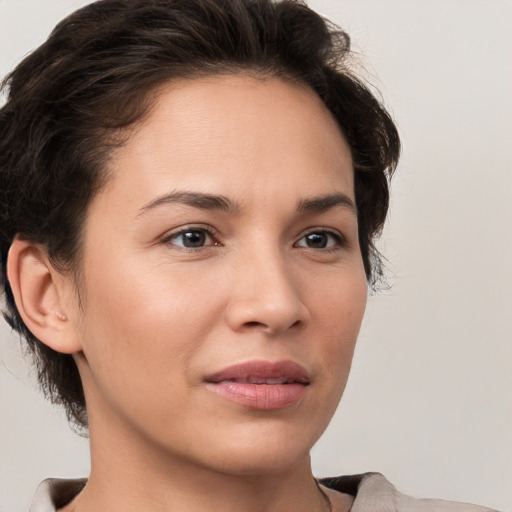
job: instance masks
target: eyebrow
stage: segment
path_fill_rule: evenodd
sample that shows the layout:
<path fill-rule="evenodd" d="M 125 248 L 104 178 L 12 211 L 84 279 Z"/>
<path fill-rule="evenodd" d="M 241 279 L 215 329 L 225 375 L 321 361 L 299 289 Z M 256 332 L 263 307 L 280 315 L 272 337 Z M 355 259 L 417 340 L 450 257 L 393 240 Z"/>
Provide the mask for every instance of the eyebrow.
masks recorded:
<path fill-rule="evenodd" d="M 357 215 L 357 209 L 353 200 L 348 196 L 342 193 L 339 192 L 323 196 L 319 196 L 305 199 L 299 202 L 297 209 L 299 212 L 306 213 L 312 212 L 313 213 L 320 213 L 335 207 L 340 206 L 345 208 Z"/>
<path fill-rule="evenodd" d="M 151 201 L 145 205 L 139 210 L 138 215 L 143 214 L 160 206 L 170 204 L 184 204 L 195 208 L 207 210 L 216 210 L 232 214 L 238 214 L 241 210 L 241 206 L 236 202 L 224 196 L 197 192 L 183 191 L 173 191 Z M 344 207 L 353 213 L 357 215 L 357 209 L 353 199 L 342 193 L 339 192 L 322 196 L 318 196 L 304 199 L 298 203 L 297 210 L 300 213 L 320 213 L 329 209 L 340 206 Z"/>
<path fill-rule="evenodd" d="M 180 191 L 174 191 L 157 198 L 144 206 L 139 211 L 138 216 L 162 205 L 173 204 L 181 204 L 190 206 L 195 208 L 207 210 L 216 210 L 234 214 L 240 211 L 240 205 L 234 201 L 224 196 L 196 192 Z"/>

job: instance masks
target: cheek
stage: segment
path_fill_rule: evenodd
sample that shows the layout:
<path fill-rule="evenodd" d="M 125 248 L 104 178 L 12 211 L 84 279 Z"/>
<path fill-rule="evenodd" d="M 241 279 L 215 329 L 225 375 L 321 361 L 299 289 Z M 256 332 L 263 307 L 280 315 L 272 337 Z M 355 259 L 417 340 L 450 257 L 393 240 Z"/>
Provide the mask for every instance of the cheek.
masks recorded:
<path fill-rule="evenodd" d="M 327 288 L 313 300 L 315 323 L 317 329 L 322 332 L 323 354 L 325 367 L 329 369 L 338 379 L 346 379 L 349 371 L 355 345 L 365 310 L 367 298 L 367 284 L 364 272 L 356 272 L 348 274 L 338 280 L 333 280 Z"/>
<path fill-rule="evenodd" d="M 132 386 L 137 378 L 139 389 L 148 385 L 170 385 L 170 375 L 175 377 L 185 372 L 190 360 L 220 316 L 222 292 L 215 284 L 202 281 L 200 286 L 191 274 L 176 272 L 164 265 L 149 266 L 137 265 L 133 262 L 125 266 L 118 261 L 117 265 L 105 266 L 100 271 L 88 272 L 83 338 L 85 354 L 92 372 L 99 378 L 109 380 L 109 386 L 123 387 L 127 385 Z"/>
<path fill-rule="evenodd" d="M 307 347 L 308 352 L 307 359 L 314 360 L 317 371 L 313 377 L 316 392 L 311 414 L 317 421 L 308 423 L 313 434 L 312 438 L 315 443 L 327 426 L 339 404 L 347 383 L 356 342 L 365 309 L 367 296 L 367 284 L 365 274 L 356 269 L 354 272 L 333 274 L 321 293 L 310 293 L 310 303 L 311 321 Z"/>

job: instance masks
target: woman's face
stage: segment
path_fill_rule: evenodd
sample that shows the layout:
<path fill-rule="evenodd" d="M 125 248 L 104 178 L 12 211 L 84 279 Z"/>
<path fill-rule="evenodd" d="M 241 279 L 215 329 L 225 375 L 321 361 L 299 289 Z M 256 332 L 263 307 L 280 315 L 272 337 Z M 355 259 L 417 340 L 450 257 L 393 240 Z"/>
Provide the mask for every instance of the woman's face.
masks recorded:
<path fill-rule="evenodd" d="M 365 306 L 367 285 L 359 247 L 350 149 L 331 115 L 312 90 L 276 79 L 222 76 L 172 83 L 163 88 L 150 114 L 111 160 L 113 177 L 92 201 L 86 220 L 81 285 L 83 309 L 77 307 L 72 317 L 84 354 L 76 355 L 86 392 L 92 439 L 122 439 L 130 449 L 152 450 L 206 467 L 239 474 L 284 469 L 306 460 L 310 449 L 326 427 L 343 392 Z"/>

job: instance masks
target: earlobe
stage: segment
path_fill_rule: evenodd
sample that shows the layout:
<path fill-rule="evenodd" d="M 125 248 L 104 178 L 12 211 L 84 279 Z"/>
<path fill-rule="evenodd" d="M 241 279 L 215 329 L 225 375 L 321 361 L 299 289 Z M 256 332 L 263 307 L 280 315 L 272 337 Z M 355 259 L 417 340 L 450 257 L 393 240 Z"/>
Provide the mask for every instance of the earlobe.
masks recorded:
<path fill-rule="evenodd" d="M 7 275 L 13 294 L 17 308 L 26 326 L 40 341 L 56 351 L 63 353 L 73 353 L 81 351 L 81 347 L 73 325 L 70 321 L 66 309 L 72 306 L 68 303 L 69 295 L 64 288 L 64 278 L 50 262 L 45 250 L 41 247 L 28 241 L 16 239 L 12 244 L 9 253 L 7 263 Z"/>

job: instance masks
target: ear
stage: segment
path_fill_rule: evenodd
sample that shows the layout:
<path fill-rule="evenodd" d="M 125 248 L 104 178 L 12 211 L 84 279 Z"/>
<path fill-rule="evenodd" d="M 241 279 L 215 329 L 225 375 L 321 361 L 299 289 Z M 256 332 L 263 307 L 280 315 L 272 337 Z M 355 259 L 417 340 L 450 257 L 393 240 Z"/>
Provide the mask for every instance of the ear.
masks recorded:
<path fill-rule="evenodd" d="M 7 276 L 18 311 L 29 330 L 43 343 L 58 352 L 70 354 L 81 351 L 81 346 L 73 323 L 69 319 L 75 305 L 73 289 L 71 279 L 60 272 L 54 267 L 49 259 L 45 249 L 38 245 L 27 241 L 15 239 L 10 248 L 7 261 Z"/>

